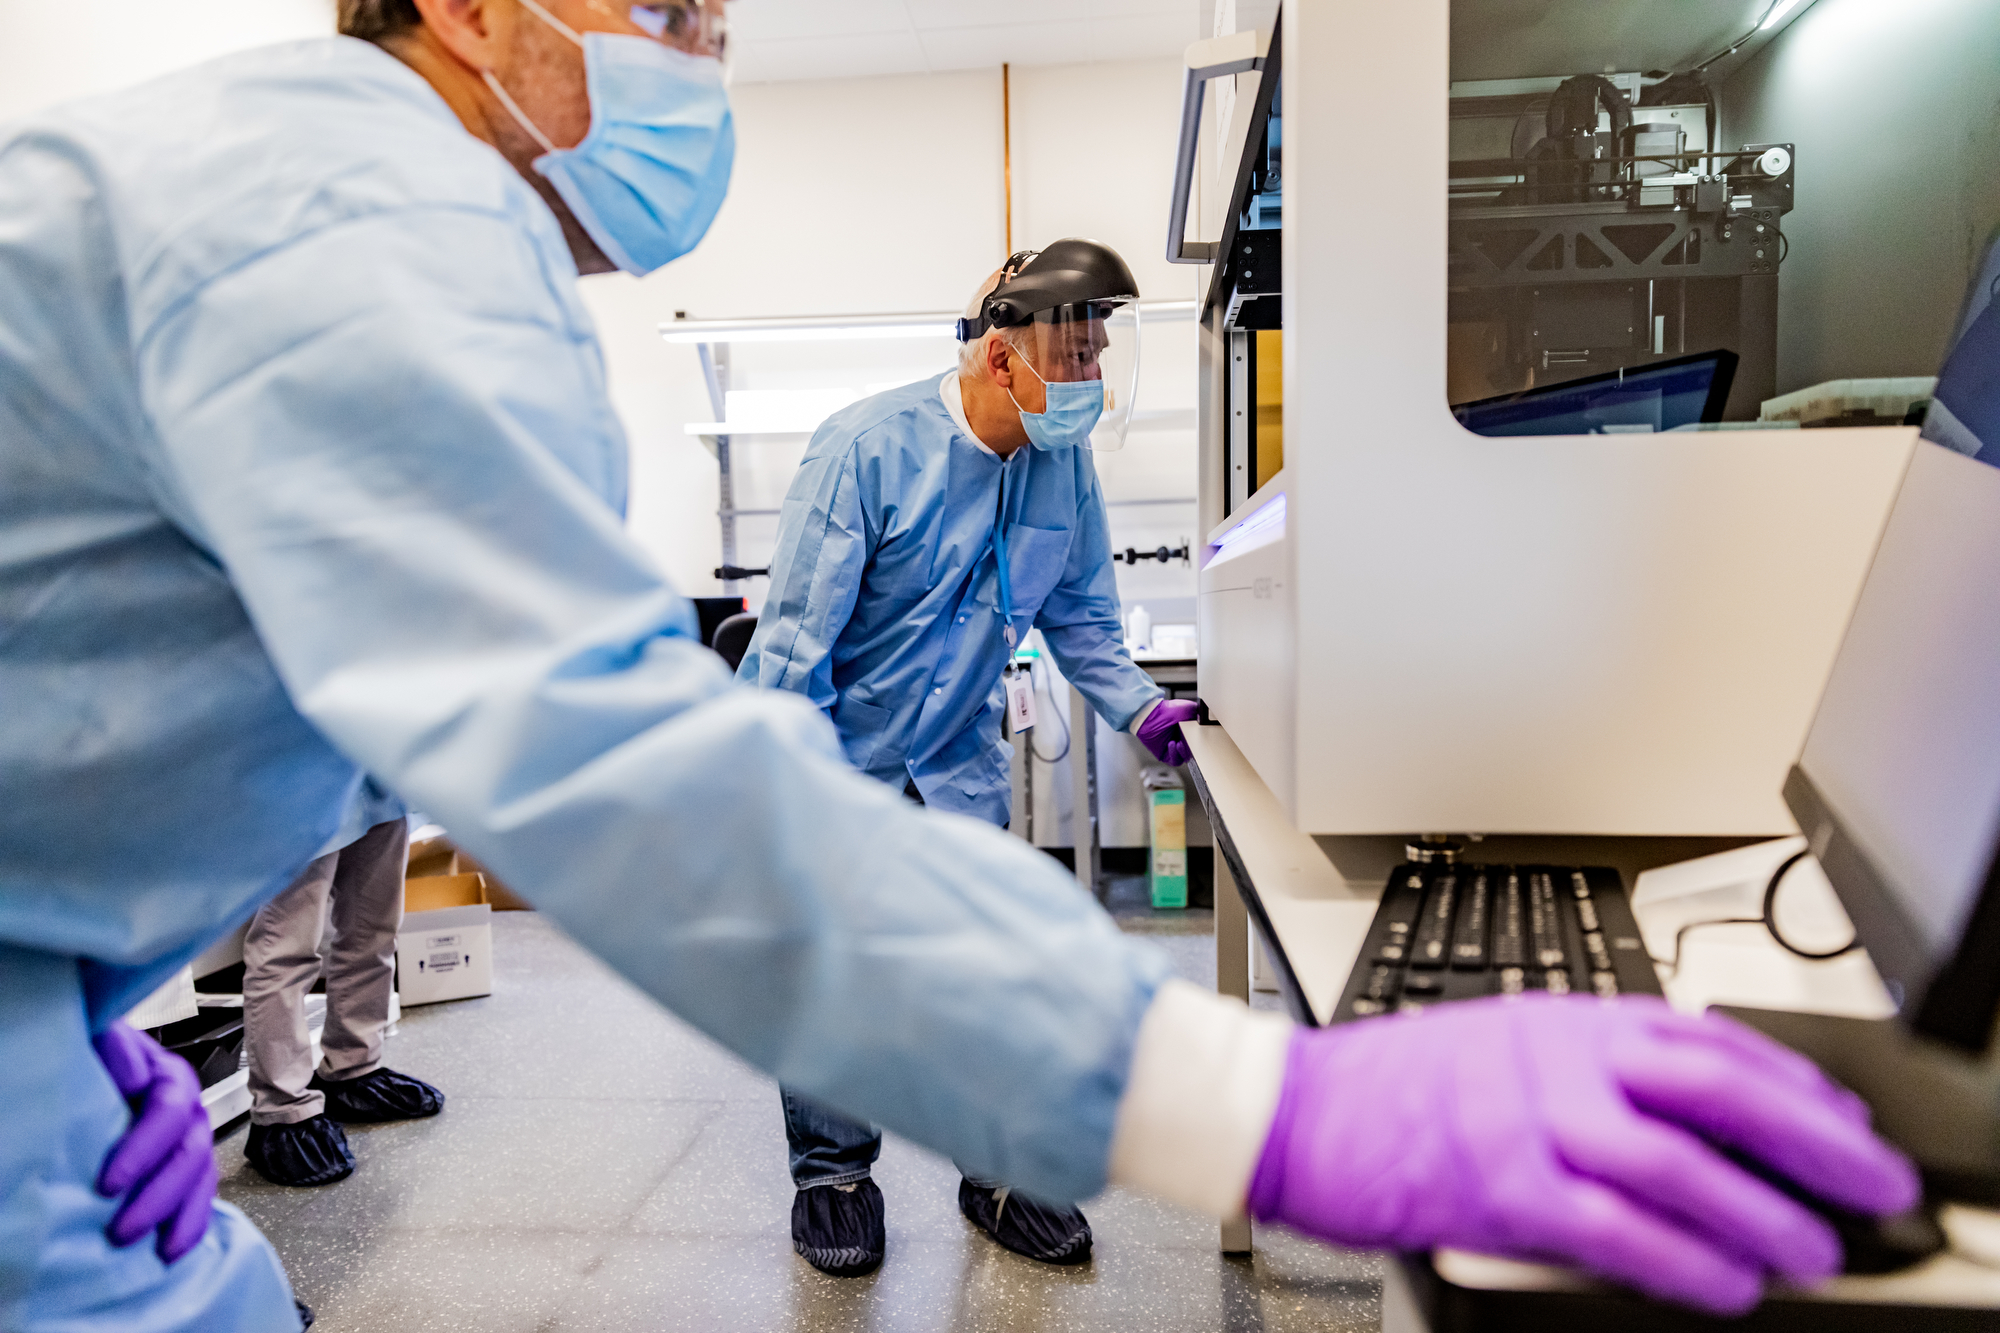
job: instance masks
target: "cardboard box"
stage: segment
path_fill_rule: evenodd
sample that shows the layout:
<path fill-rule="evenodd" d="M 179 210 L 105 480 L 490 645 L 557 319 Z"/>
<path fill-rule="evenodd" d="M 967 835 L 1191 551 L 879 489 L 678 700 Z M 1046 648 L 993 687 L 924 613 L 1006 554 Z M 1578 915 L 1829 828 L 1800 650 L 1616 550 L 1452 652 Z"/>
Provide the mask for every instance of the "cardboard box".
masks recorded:
<path fill-rule="evenodd" d="M 423 877 L 405 881 L 405 916 L 397 941 L 398 992 L 403 1007 L 492 994 L 493 981 L 491 908 L 486 880 L 479 874 Z"/>
<path fill-rule="evenodd" d="M 484 875 L 487 882 L 487 901 L 494 911 L 532 911 L 534 906 L 508 888 L 469 855 L 460 850 L 445 836 L 437 836 L 411 843 L 406 877 L 410 879 L 457 877 L 469 874 Z"/>
<path fill-rule="evenodd" d="M 458 851 L 447 837 L 437 836 L 412 842 L 409 846 L 406 879 L 416 879 L 455 876 L 462 872 L 457 862 Z"/>

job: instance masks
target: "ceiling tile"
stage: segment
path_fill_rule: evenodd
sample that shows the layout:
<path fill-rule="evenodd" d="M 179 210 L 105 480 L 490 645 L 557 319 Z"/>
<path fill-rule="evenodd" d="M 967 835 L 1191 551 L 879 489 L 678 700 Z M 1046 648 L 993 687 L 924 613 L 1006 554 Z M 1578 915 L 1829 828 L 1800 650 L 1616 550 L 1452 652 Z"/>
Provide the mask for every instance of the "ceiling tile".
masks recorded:
<path fill-rule="evenodd" d="M 1179 56 L 1200 36 L 1195 14 L 1161 14 L 1096 20 L 1092 25 L 1092 59 L 1099 61 L 1120 61 Z"/>
<path fill-rule="evenodd" d="M 748 83 L 991 67 L 1004 63 L 1033 66 L 1178 55 L 1194 37 L 1199 23 L 1199 0 L 1012 0 L 1004 8 L 984 0 L 735 0 L 731 10 L 732 34 L 738 49 L 737 78 Z"/>
<path fill-rule="evenodd" d="M 736 57 L 735 79 L 744 83 L 777 82 L 926 72 L 929 67 L 925 52 L 914 33 L 904 31 L 852 36 L 832 36 L 743 43 Z"/>
<path fill-rule="evenodd" d="M 992 67 L 1005 63 L 1032 65 L 1080 63 L 1092 60 L 1093 30 L 1089 20 L 1046 23 L 1012 23 L 980 27 L 941 28 L 925 30 L 920 39 L 934 70 Z"/>
<path fill-rule="evenodd" d="M 752 47 L 768 42 L 832 36 L 850 36 L 909 31 L 912 24 L 901 0 L 841 0 L 840 4 L 821 0 L 736 0 L 728 10 L 731 39 Z"/>
<path fill-rule="evenodd" d="M 1198 6 L 1194 0 L 1014 0 L 1002 11 L 987 0 L 904 0 L 910 17 L 919 29 L 966 27 L 999 27 L 1117 17 L 1180 16 L 1192 25 L 1198 23 Z"/>

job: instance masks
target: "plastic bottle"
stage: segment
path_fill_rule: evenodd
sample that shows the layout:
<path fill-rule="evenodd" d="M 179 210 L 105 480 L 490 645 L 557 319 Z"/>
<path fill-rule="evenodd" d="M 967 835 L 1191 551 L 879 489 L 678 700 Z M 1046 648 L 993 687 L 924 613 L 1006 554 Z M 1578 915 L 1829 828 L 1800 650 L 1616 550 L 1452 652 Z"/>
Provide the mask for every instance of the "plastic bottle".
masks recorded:
<path fill-rule="evenodd" d="M 1127 622 L 1127 640 L 1135 650 L 1149 650 L 1151 646 L 1153 622 L 1150 614 L 1142 604 L 1135 604 L 1128 613 Z"/>

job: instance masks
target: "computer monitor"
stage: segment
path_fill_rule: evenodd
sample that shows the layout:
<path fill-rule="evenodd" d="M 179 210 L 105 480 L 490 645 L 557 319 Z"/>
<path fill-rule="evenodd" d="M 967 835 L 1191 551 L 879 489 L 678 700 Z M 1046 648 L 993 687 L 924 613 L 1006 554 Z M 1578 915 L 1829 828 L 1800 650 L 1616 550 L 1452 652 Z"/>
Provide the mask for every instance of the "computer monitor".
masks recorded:
<path fill-rule="evenodd" d="M 1739 360 L 1735 352 L 1715 350 L 1567 381 L 1455 406 L 1452 413 L 1467 430 L 1483 436 L 1536 436 L 1664 431 L 1721 420 Z"/>
<path fill-rule="evenodd" d="M 1934 443 L 1918 443 L 1801 754 L 1786 783 L 1785 798 L 1911 1029 L 1972 1053 L 1985 1051 L 2000 1013 L 2000 470 Z"/>
<path fill-rule="evenodd" d="M 2000 238 L 1990 242 L 1968 293 L 1957 328 L 1955 343 L 1940 374 L 1940 382 L 1923 429 L 1924 438 L 2000 466 L 2000 380 L 1982 370 L 2000 363 L 2000 307 L 1994 303 L 2000 294 Z"/>

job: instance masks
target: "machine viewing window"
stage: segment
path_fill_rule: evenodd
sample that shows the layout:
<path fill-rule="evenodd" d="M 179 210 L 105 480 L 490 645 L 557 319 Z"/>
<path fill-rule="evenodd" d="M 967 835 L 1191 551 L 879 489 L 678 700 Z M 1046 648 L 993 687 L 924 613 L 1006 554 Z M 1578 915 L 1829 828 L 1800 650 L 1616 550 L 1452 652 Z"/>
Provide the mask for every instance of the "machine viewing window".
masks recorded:
<path fill-rule="evenodd" d="M 2000 47 L 2000 5 L 1950 0 L 1893 18 L 1874 0 L 1639 0 L 1453 0 L 1450 104 L 1448 400 L 1466 429 L 1485 435 L 1618 433 L 1921 422 L 1967 286 L 2000 212 L 2000 136 L 1976 108 L 1990 103 L 1988 54 Z M 1899 66 L 1883 56 L 1883 42 L 1928 51 L 1929 59 Z"/>

